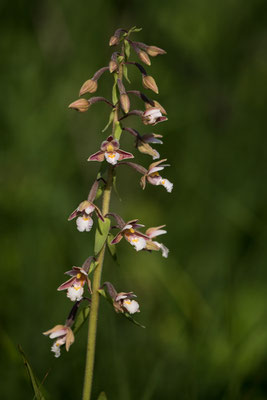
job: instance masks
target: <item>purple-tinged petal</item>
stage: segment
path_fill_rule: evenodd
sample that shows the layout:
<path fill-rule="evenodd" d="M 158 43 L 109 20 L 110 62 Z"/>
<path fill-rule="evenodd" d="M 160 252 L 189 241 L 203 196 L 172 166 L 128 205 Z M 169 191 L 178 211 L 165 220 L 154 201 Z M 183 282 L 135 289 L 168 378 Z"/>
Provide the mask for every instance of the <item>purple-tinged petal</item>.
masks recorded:
<path fill-rule="evenodd" d="M 111 242 L 111 244 L 116 244 L 120 242 L 123 237 L 122 233 L 120 231 L 114 238 Z"/>
<path fill-rule="evenodd" d="M 88 161 L 96 161 L 100 162 L 104 161 L 104 153 L 103 151 L 99 151 L 91 155 L 88 159 Z"/>
<path fill-rule="evenodd" d="M 76 276 L 69 279 L 69 280 L 60 285 L 57 289 L 59 291 L 64 290 L 72 286 L 76 280 Z"/>
<path fill-rule="evenodd" d="M 68 222 L 69 221 L 77 217 L 80 213 L 78 210 L 79 209 L 75 209 L 70 215 L 68 218 Z"/>
<path fill-rule="evenodd" d="M 130 153 L 122 150 L 117 150 L 117 154 L 118 153 L 120 154 L 119 161 L 126 159 L 129 159 L 134 158 L 133 154 Z"/>
<path fill-rule="evenodd" d="M 104 217 L 103 217 L 101 212 L 99 208 L 95 205 L 93 206 L 95 206 L 95 210 L 97 214 L 97 215 L 104 223 Z"/>

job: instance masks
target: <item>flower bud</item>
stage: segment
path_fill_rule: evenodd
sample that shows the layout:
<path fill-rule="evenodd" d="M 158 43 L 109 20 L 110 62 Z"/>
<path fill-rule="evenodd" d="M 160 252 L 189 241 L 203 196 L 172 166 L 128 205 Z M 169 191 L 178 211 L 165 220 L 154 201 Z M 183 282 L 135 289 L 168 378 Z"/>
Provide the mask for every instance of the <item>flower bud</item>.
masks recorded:
<path fill-rule="evenodd" d="M 149 89 L 153 91 L 157 94 L 159 93 L 157 85 L 153 77 L 152 76 L 144 75 L 143 76 L 143 81 L 142 79 L 143 86 L 147 89 Z"/>
<path fill-rule="evenodd" d="M 88 92 L 91 93 L 97 92 L 96 91 L 98 86 L 96 81 L 92 79 L 90 79 L 85 82 L 84 83 L 81 88 L 79 94 L 80 96 Z"/>
<path fill-rule="evenodd" d="M 68 108 L 70 108 L 80 112 L 84 112 L 88 110 L 90 106 L 90 104 L 88 100 L 82 98 L 75 101 L 68 106 Z"/>
<path fill-rule="evenodd" d="M 145 63 L 145 64 L 150 66 L 151 64 L 150 59 L 147 53 L 146 52 L 141 50 L 141 51 L 138 52 L 138 56 L 143 63 Z"/>
<path fill-rule="evenodd" d="M 153 57 L 157 56 L 158 55 L 166 54 L 166 51 L 156 46 L 148 46 L 146 50 L 149 55 Z"/>
<path fill-rule="evenodd" d="M 129 112 L 130 108 L 130 100 L 127 94 L 125 93 L 120 95 L 120 100 L 121 106 L 123 110 L 126 114 Z"/>
<path fill-rule="evenodd" d="M 109 46 L 111 46 L 118 45 L 119 43 L 119 37 L 115 36 L 111 36 L 110 40 L 109 41 Z"/>
<path fill-rule="evenodd" d="M 117 63 L 113 60 L 112 59 L 109 63 L 109 69 L 110 73 L 113 73 L 117 68 Z"/>

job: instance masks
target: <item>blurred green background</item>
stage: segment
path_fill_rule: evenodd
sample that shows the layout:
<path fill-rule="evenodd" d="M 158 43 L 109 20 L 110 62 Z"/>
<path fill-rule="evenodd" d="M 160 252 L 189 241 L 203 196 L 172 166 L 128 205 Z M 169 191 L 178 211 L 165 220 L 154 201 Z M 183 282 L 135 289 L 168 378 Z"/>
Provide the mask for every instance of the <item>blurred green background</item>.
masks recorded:
<path fill-rule="evenodd" d="M 265 0 L 235 0 L 117 1 L 16 1 L 0 3 L 1 139 L 1 304 L 0 353 L 1 399 L 31 399 L 33 395 L 17 346 L 21 344 L 39 378 L 50 372 L 44 385 L 51 399 L 81 399 L 85 357 L 86 327 L 79 333 L 69 353 L 56 360 L 50 351 L 51 341 L 40 333 L 59 323 L 63 324 L 71 306 L 65 294 L 55 291 L 65 278 L 63 273 L 74 265 L 80 266 L 92 251 L 94 234 L 78 233 L 74 222 L 67 222 L 68 215 L 86 196 L 100 165 L 85 161 L 107 136 L 101 132 L 108 118 L 108 106 L 99 103 L 83 115 L 67 109 L 68 104 L 77 99 L 81 84 L 107 63 L 112 52 L 107 43 L 116 28 L 136 26 L 144 28 L 133 39 L 167 49 L 167 55 L 154 58 L 147 69 L 159 85 L 160 93 L 157 99 L 168 111 L 168 121 L 153 128 L 146 127 L 133 117 L 126 123 L 142 133 L 154 132 L 164 134 L 164 145 L 156 147 L 172 166 L 163 172 L 175 185 L 171 196 L 162 187 L 148 186 L 143 193 L 139 185 L 139 175 L 126 167 L 118 172 L 118 188 L 122 201 L 114 197 L 111 209 L 127 219 L 138 218 L 148 227 L 167 223 L 168 234 L 161 241 L 171 249 L 167 261 L 158 253 L 137 252 L 124 241 L 118 245 L 120 267 L 107 255 L 102 279 L 111 281 L 118 291 L 135 291 L 142 310 L 137 319 L 147 327 L 140 329 L 114 313 L 110 306 L 102 300 L 99 323 L 94 388 L 94 399 L 102 389 L 111 400 L 190 399 L 267 399 L 267 285 L 266 258 L 267 254 L 266 161 L 267 4 Z M 137 161 L 147 167 L 152 159 L 134 150 L 132 138 L 124 136 L 121 141 L 123 150 L 134 151 Z M 99 82 L 98 95 L 110 96 L 112 78 L 107 72 Z M 142 89 L 139 72 L 132 68 L 129 73 L 133 89 Z M 142 108 L 141 102 L 132 101 L 134 108 Z"/>

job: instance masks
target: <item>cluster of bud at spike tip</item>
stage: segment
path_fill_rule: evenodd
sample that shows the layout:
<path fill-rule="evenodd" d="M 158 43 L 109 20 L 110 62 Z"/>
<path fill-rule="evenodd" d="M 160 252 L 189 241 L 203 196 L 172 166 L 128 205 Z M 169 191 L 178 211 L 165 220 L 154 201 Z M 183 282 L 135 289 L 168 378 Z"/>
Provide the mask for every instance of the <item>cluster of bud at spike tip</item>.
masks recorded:
<path fill-rule="evenodd" d="M 60 346 L 65 345 L 67 352 L 74 341 L 74 334 L 72 328 L 80 303 L 85 300 L 90 304 L 92 292 L 90 276 L 98 265 L 98 256 L 105 243 L 113 255 L 119 242 L 124 239 L 137 251 L 159 251 L 166 259 L 169 251 L 165 245 L 155 240 L 158 236 L 166 233 L 165 224 L 143 230 L 144 226 L 136 219 L 125 222 L 121 216 L 116 213 L 108 211 L 105 216 L 96 203 L 107 187 L 107 171 L 111 172 L 113 181 L 116 168 L 128 166 L 132 168 L 141 175 L 140 182 L 141 188 L 145 189 L 147 184 L 164 187 L 169 194 L 173 190 L 173 185 L 169 180 L 161 176 L 161 171 L 167 166 L 165 158 L 160 160 L 160 154 L 152 145 L 162 144 L 162 136 L 153 132 L 141 133 L 134 128 L 125 123 L 130 116 L 137 116 L 146 129 L 167 120 L 166 111 L 160 103 L 138 89 L 134 90 L 128 89 L 130 82 L 127 69 L 134 68 L 141 74 L 141 83 L 144 88 L 158 94 L 159 90 L 155 80 L 146 70 L 141 63 L 147 66 L 151 65 L 150 57 L 165 54 L 164 50 L 159 47 L 131 40 L 130 35 L 141 30 L 134 27 L 129 30 L 117 29 L 109 42 L 109 46 L 118 48 L 112 54 L 108 65 L 99 69 L 93 76 L 85 81 L 81 87 L 79 95 L 82 96 L 95 93 L 101 86 L 99 81 L 103 74 L 108 74 L 113 78 L 111 100 L 101 96 L 88 98 L 82 97 L 70 104 L 69 108 L 82 112 L 86 112 L 95 104 L 101 102 L 107 104 L 110 108 L 109 122 L 102 132 L 112 127 L 112 132 L 103 138 L 97 150 L 88 155 L 88 162 L 95 161 L 102 164 L 95 180 L 92 185 L 87 198 L 82 198 L 80 203 L 70 215 L 69 220 L 75 219 L 78 232 L 90 232 L 97 219 L 96 241 L 102 226 L 109 226 L 102 233 L 102 241 L 100 247 L 95 246 L 95 254 L 87 258 L 81 267 L 74 266 L 65 273 L 71 277 L 58 287 L 58 291 L 66 291 L 67 296 L 74 304 L 64 325 L 58 325 L 43 333 L 56 341 L 52 344 L 52 350 L 57 358 L 60 354 Z M 132 315 L 140 311 L 136 296 L 133 292 L 118 292 L 110 282 L 106 282 L 99 287 L 99 291 L 113 306 L 115 311 L 122 314 L 134 322 Z M 152 158 L 153 162 L 146 167 L 128 160 L 133 158 L 136 150 Z M 129 134 L 133 137 L 133 152 L 126 151 L 122 142 L 123 136 Z M 134 96 L 141 105 L 141 109 L 131 109 L 131 100 Z M 130 60 L 131 49 L 138 61 Z M 111 219 L 115 224 L 111 226 Z"/>

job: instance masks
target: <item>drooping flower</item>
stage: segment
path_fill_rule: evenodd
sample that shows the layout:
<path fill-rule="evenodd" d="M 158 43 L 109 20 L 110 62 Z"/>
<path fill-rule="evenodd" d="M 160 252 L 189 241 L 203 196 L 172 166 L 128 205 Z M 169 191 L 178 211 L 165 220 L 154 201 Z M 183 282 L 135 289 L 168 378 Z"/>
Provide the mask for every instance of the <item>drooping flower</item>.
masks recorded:
<path fill-rule="evenodd" d="M 140 312 L 138 302 L 132 298 L 137 296 L 132 292 L 124 293 L 126 292 L 121 292 L 119 293 L 118 293 L 113 301 L 113 304 L 116 311 L 125 312 L 130 313 L 128 314 L 133 314 L 137 312 Z"/>
<path fill-rule="evenodd" d="M 69 349 L 71 345 L 74 341 L 74 335 L 70 327 L 69 327 L 65 325 L 56 325 L 56 326 L 49 330 L 45 332 L 42 333 L 47 336 L 48 336 L 52 339 L 56 339 L 51 348 L 51 351 L 55 353 L 55 357 L 58 358 L 60 355 L 60 347 L 65 344 L 66 351 L 69 351 Z"/>
<path fill-rule="evenodd" d="M 153 149 L 150 145 L 149 143 L 162 144 L 163 142 L 159 139 L 157 138 L 162 138 L 162 135 L 152 133 L 150 134 L 146 134 L 141 136 L 137 136 L 136 143 L 137 147 L 139 151 L 145 154 L 151 155 L 153 159 L 157 159 L 161 156 L 160 155 L 157 150 Z"/>
<path fill-rule="evenodd" d="M 111 244 L 116 244 L 120 242 L 123 237 L 134 247 L 136 251 L 140 251 L 146 247 L 146 242 L 149 238 L 148 236 L 138 231 L 137 229 L 144 226 L 145 225 L 137 224 L 138 220 L 136 219 L 128 222 L 127 222 L 117 234 L 112 241 Z"/>
<path fill-rule="evenodd" d="M 93 225 L 93 220 L 91 216 L 95 210 L 95 213 L 96 211 L 98 217 L 103 221 L 104 221 L 104 219 L 99 208 L 94 204 L 91 202 L 87 200 L 86 200 L 79 204 L 79 205 L 71 214 L 68 219 L 69 221 L 77 217 L 76 223 L 77 227 L 77 229 L 81 232 L 87 231 L 88 232 L 90 231 Z"/>
<path fill-rule="evenodd" d="M 173 188 L 173 184 L 168 180 L 166 178 L 162 178 L 158 171 L 165 169 L 163 168 L 170 165 L 169 164 L 165 164 L 159 165 L 163 162 L 167 160 L 166 159 L 162 159 L 164 160 L 161 160 L 151 164 L 148 169 L 146 174 L 143 175 L 140 182 L 142 188 L 144 189 L 146 185 L 146 179 L 150 184 L 155 185 L 163 185 L 169 194 L 171 192 Z"/>
<path fill-rule="evenodd" d="M 117 161 L 121 161 L 121 160 L 134 158 L 134 156 L 130 153 L 119 149 L 119 142 L 111 136 L 109 136 L 101 145 L 101 150 L 91 155 L 88 159 L 88 161 L 96 161 L 103 162 L 105 158 L 107 162 L 108 162 L 113 165 L 117 164 Z"/>
<path fill-rule="evenodd" d="M 87 283 L 90 293 L 91 291 L 91 284 L 89 279 L 88 278 L 88 272 L 87 272 L 82 268 L 74 266 L 70 271 L 64 273 L 72 277 L 71 278 L 59 286 L 57 290 L 59 291 L 68 289 L 67 290 L 67 297 L 72 301 L 79 301 L 81 300 L 83 296 L 84 288 L 85 283 Z"/>
<path fill-rule="evenodd" d="M 140 312 L 138 302 L 132 298 L 136 298 L 136 295 L 132 292 L 123 292 L 117 293 L 117 292 L 113 285 L 109 282 L 104 282 L 102 288 L 105 288 L 111 299 L 112 299 L 114 308 L 116 312 L 133 314 L 137 312 Z"/>
<path fill-rule="evenodd" d="M 167 119 L 167 117 L 163 116 L 161 111 L 160 109 L 155 107 L 150 107 L 152 108 L 149 108 L 145 111 L 144 112 L 142 116 L 142 120 L 145 125 L 155 125 L 160 122 L 166 121 Z"/>
<path fill-rule="evenodd" d="M 152 227 L 146 230 L 146 235 L 152 240 L 147 241 L 146 248 L 146 250 L 161 250 L 162 254 L 162 256 L 166 258 L 168 257 L 169 249 L 164 245 L 163 244 L 153 240 L 152 239 L 160 235 L 167 233 L 167 231 L 163 229 L 160 229 L 165 227 L 165 225 L 163 225 L 156 227 Z M 155 247 L 156 245 L 156 249 Z"/>

